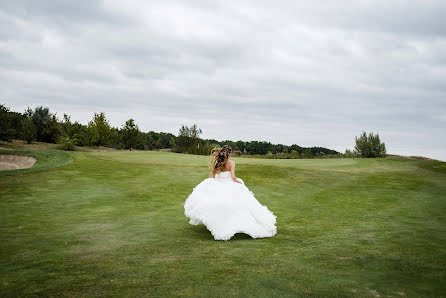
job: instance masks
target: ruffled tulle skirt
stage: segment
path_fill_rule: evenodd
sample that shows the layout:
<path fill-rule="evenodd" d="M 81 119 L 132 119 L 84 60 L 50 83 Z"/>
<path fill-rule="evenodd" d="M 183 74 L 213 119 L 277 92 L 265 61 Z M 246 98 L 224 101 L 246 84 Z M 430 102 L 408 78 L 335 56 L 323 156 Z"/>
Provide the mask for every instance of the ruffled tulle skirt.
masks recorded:
<path fill-rule="evenodd" d="M 276 217 L 267 207 L 260 204 L 249 189 L 243 184 L 236 183 L 229 179 L 208 178 L 197 185 L 184 203 L 185 215 L 189 218 L 192 225 L 204 224 L 212 234 L 215 240 L 228 240 L 237 233 L 244 233 L 249 235 L 253 238 L 273 237 L 276 233 Z"/>

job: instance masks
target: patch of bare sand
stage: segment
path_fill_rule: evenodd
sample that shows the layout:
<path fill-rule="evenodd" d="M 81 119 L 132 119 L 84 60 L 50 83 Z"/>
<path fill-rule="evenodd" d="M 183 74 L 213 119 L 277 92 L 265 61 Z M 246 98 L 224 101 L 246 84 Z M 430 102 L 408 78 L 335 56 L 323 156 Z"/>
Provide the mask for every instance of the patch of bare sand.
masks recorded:
<path fill-rule="evenodd" d="M 35 158 L 26 156 L 10 155 L 0 155 L 0 171 L 7 170 L 23 169 L 32 167 L 36 162 L 37 161 Z"/>

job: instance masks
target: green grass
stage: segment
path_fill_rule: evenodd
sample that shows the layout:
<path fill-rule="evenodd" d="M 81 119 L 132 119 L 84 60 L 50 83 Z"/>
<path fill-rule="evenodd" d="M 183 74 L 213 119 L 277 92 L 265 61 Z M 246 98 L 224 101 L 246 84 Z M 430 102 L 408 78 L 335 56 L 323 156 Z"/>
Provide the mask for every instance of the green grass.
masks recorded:
<path fill-rule="evenodd" d="M 215 241 L 204 226 L 190 226 L 184 214 L 183 203 L 194 187 L 208 176 L 207 157 L 161 152 L 78 152 L 68 153 L 75 161 L 63 167 L 54 167 L 51 154 L 68 154 L 58 151 L 34 153 L 46 170 L 0 177 L 1 251 L 1 274 L 0 295 L 5 296 L 139 296 L 143 295 L 164 296 L 359 296 L 363 297 L 446 296 L 446 165 L 442 162 L 400 159 L 350 159 L 276 160 L 236 158 L 236 173 L 256 195 L 257 199 L 276 214 L 278 232 L 276 237 L 252 240 L 249 236 L 238 234 L 228 242 Z M 67 164 L 67 159 L 56 157 L 63 164 Z"/>

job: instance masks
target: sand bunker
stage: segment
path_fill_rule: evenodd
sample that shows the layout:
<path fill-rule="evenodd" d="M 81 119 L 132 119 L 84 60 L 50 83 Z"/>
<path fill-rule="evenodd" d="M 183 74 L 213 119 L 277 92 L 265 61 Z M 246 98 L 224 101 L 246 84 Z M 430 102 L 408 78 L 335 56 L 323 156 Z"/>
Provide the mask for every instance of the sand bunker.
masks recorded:
<path fill-rule="evenodd" d="M 0 155 L 0 171 L 3 170 L 9 170 L 20 169 L 29 168 L 33 166 L 36 162 L 36 159 L 32 157 L 25 156 L 11 155 Z"/>

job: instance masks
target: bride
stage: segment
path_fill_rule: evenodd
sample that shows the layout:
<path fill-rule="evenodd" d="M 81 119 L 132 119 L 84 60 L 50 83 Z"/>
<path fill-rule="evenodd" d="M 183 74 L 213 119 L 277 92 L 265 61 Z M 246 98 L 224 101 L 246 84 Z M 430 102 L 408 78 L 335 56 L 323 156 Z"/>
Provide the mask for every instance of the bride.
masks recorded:
<path fill-rule="evenodd" d="M 215 240 L 228 240 L 237 233 L 244 233 L 249 235 L 253 238 L 273 237 L 276 233 L 276 217 L 267 207 L 260 204 L 256 199 L 253 194 L 244 184 L 243 180 L 235 177 L 235 162 L 229 159 L 233 149 L 227 144 L 220 148 L 214 148 L 211 154 L 211 160 L 210 165 L 212 178 L 207 178 L 195 187 L 192 192 L 184 203 L 185 215 L 189 218 L 192 225 L 204 224 L 212 234 Z"/>

